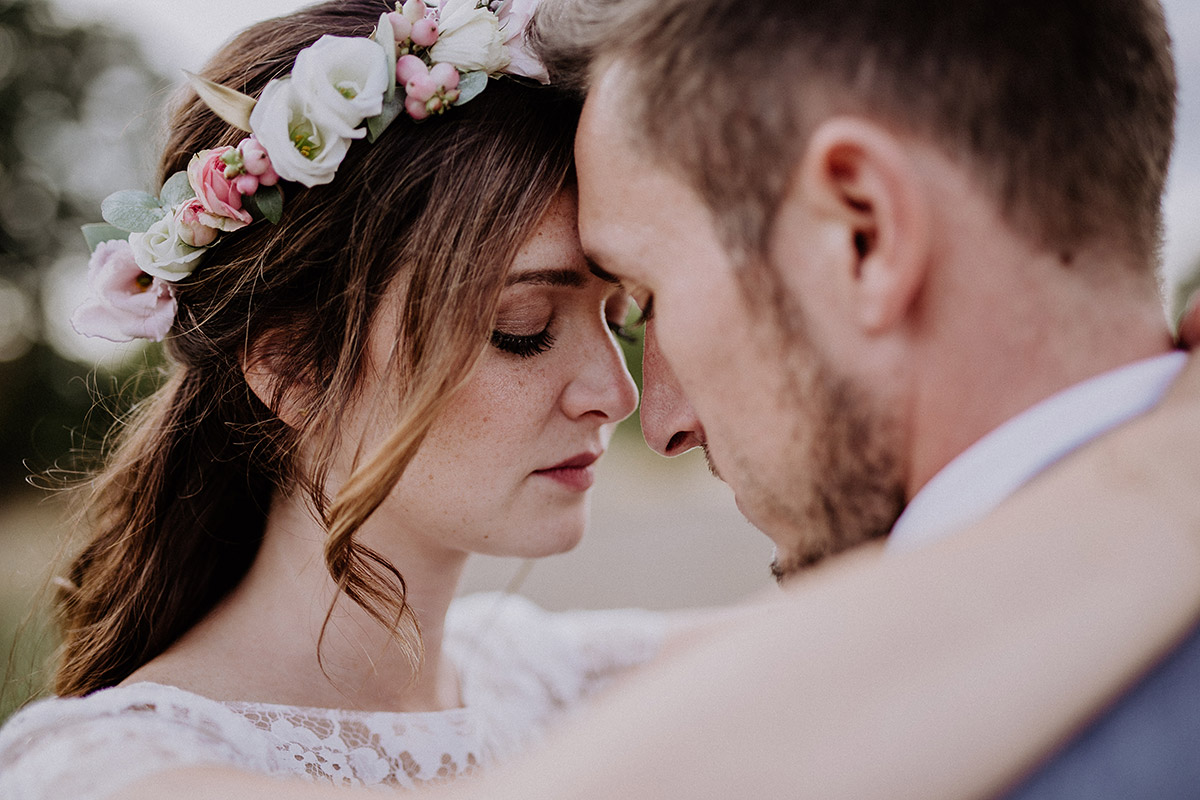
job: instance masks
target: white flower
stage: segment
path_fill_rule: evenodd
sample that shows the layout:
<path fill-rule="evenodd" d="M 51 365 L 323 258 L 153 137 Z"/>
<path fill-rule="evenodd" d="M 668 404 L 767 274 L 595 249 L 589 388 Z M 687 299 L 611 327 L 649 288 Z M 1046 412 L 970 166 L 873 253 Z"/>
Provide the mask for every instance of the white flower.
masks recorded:
<path fill-rule="evenodd" d="M 388 87 L 388 72 L 386 55 L 378 43 L 368 38 L 354 38 L 325 35 L 298 54 L 291 73 L 292 89 L 300 98 L 305 108 L 311 111 L 320 108 L 345 123 L 346 127 L 338 133 L 343 137 L 358 138 L 352 134 L 363 120 L 381 113 L 384 94 Z"/>
<path fill-rule="evenodd" d="M 504 44 L 505 36 L 501 30 L 497 16 L 485 7 L 477 7 L 478 0 L 446 0 L 440 9 L 438 17 L 438 39 L 428 53 L 434 63 L 445 62 L 451 63 L 462 72 L 482 71 L 492 75 L 509 65 L 510 55 Z"/>
<path fill-rule="evenodd" d="M 154 277 L 171 282 L 177 281 L 191 274 L 198 265 L 196 261 L 204 254 L 205 249 L 188 246 L 180 237 L 178 217 L 173 213 L 169 213 L 143 233 L 131 233 L 129 239 L 135 262 L 142 271 Z"/>
<path fill-rule="evenodd" d="M 331 182 L 353 139 L 365 136 L 365 130 L 357 130 L 350 136 L 339 133 L 347 129 L 346 121 L 319 107 L 310 106 L 293 90 L 291 79 L 271 80 L 263 90 L 250 118 L 251 129 L 257 139 L 269 154 L 273 166 L 280 177 L 310 187 Z"/>
<path fill-rule="evenodd" d="M 547 85 L 550 81 L 547 69 L 541 62 L 527 47 L 525 36 L 534 13 L 541 0 L 506 0 L 497 12 L 505 45 L 510 57 L 510 62 L 504 70 L 507 74 L 531 78 Z"/>

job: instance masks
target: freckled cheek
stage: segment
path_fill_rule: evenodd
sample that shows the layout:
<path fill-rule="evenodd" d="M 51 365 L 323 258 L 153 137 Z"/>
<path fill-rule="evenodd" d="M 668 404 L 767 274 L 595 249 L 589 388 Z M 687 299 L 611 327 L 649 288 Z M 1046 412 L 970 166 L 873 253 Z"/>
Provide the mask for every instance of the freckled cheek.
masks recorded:
<path fill-rule="evenodd" d="M 542 428 L 553 401 L 543 370 L 528 363 L 502 364 L 484 364 L 472 380 L 458 395 L 430 435 L 435 435 L 444 451 L 457 450 L 480 460 L 491 460 L 501 465 L 509 465 L 523 461 L 519 449 L 532 443 Z"/>

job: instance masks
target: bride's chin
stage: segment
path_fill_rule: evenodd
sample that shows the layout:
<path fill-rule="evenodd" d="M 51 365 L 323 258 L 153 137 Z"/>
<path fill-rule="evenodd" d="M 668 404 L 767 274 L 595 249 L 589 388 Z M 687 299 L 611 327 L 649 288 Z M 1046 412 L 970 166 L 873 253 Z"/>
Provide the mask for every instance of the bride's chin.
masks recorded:
<path fill-rule="evenodd" d="M 582 519 L 578 521 L 558 522 L 544 526 L 532 526 L 521 535 L 503 543 L 497 542 L 480 550 L 481 554 L 505 557 L 526 558 L 541 558 L 564 553 L 574 549 L 580 542 L 586 530 L 586 520 Z"/>

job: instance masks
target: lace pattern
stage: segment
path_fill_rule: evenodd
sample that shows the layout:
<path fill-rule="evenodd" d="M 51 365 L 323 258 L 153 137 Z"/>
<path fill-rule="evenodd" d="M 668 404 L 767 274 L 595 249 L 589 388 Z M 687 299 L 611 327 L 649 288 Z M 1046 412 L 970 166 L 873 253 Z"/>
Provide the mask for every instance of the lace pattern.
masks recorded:
<path fill-rule="evenodd" d="M 461 778 L 532 745 L 563 711 L 593 695 L 621 670 L 648 661 L 658 650 L 666 628 L 663 616 L 652 612 L 630 611 L 548 613 L 522 598 L 488 593 L 456 600 L 447 618 L 444 648 L 459 673 L 465 707 L 441 712 L 366 712 L 211 700 L 174 687 L 143 683 L 99 691 L 85 698 L 53 698 L 35 703 L 13 717 L 0 733 L 0 798 L 7 800 L 100 800 L 157 771 L 193 766 L 217 765 L 335 785 L 407 789 Z"/>
<path fill-rule="evenodd" d="M 470 710 L 423 713 L 373 713 L 289 707 L 247 703 L 225 703 L 227 707 L 254 725 L 274 747 L 273 773 L 301 775 L 311 780 L 346 786 L 378 786 L 396 788 L 415 788 L 473 774 L 485 758 L 479 729 Z"/>

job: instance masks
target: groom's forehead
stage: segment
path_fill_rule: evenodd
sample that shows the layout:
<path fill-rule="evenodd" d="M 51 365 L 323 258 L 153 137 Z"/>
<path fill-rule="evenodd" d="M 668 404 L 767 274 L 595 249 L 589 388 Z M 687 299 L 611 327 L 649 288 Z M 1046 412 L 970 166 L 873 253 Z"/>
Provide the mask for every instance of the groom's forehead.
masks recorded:
<path fill-rule="evenodd" d="M 645 193 L 643 183 L 653 165 L 648 156 L 635 146 L 631 127 L 621 108 L 623 97 L 611 71 L 606 71 L 588 93 L 581 116 L 576 141 L 576 155 L 579 196 L 579 225 L 585 253 L 602 268 L 616 270 L 629 254 L 625 251 L 632 245 L 638 216 L 653 210 L 641 208 Z"/>

